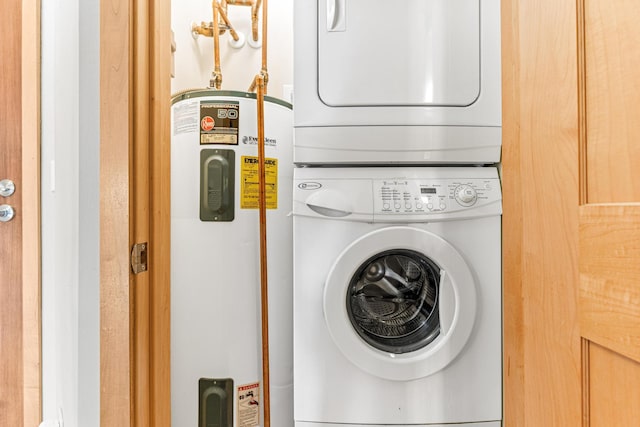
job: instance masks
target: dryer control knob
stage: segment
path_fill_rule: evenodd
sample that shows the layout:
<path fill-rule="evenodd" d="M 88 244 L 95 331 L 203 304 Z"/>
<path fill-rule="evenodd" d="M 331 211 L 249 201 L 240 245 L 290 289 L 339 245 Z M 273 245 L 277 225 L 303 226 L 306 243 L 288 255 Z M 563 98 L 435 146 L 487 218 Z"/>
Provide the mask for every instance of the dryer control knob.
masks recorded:
<path fill-rule="evenodd" d="M 477 198 L 477 194 L 475 189 L 469 185 L 461 185 L 456 188 L 454 192 L 454 196 L 456 200 L 460 205 L 465 206 L 471 206 L 476 203 Z"/>

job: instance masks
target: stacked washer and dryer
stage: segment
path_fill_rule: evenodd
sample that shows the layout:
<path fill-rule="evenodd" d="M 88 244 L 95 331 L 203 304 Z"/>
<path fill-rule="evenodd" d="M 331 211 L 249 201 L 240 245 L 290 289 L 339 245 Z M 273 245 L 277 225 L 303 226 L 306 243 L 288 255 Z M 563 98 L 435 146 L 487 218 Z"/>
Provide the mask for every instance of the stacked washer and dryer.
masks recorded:
<path fill-rule="evenodd" d="M 294 177 L 293 200 L 294 266 L 294 415 L 296 427 L 380 426 L 499 427 L 502 419 L 501 185 L 498 174 L 501 145 L 500 0 L 406 0 L 398 3 L 379 0 L 305 0 L 294 4 Z"/>

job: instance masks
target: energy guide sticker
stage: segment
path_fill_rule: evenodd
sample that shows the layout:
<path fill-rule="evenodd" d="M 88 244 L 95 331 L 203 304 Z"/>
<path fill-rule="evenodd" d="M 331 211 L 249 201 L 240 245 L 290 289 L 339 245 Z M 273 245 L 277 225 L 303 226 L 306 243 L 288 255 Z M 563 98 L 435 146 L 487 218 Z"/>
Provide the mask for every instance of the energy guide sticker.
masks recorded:
<path fill-rule="evenodd" d="M 214 144 L 237 145 L 238 141 L 239 111 L 239 102 L 233 102 L 201 101 L 200 106 L 200 119 L 199 123 L 200 131 L 200 145 Z"/>
<path fill-rule="evenodd" d="M 241 196 L 241 209 L 259 209 L 259 180 L 258 157 L 250 156 L 242 156 L 241 161 L 241 186 L 240 190 Z M 267 209 L 277 209 L 278 205 L 277 195 L 278 185 L 278 159 L 268 158 L 265 161 L 265 187 L 266 205 Z"/>
<path fill-rule="evenodd" d="M 253 383 L 251 384 L 242 385 L 237 387 L 237 427 L 255 427 L 259 426 L 260 405 L 260 383 Z"/>

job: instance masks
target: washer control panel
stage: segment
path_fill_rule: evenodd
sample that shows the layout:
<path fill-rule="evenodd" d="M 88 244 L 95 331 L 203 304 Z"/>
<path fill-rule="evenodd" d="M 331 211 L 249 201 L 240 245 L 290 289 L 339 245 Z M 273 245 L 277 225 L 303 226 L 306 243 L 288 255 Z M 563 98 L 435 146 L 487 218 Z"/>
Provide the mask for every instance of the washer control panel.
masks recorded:
<path fill-rule="evenodd" d="M 421 214 L 453 212 L 485 205 L 492 202 L 501 200 L 501 193 L 499 179 L 454 179 L 444 180 L 432 179 L 428 180 L 418 179 L 383 179 L 373 181 L 374 201 L 374 214 Z"/>

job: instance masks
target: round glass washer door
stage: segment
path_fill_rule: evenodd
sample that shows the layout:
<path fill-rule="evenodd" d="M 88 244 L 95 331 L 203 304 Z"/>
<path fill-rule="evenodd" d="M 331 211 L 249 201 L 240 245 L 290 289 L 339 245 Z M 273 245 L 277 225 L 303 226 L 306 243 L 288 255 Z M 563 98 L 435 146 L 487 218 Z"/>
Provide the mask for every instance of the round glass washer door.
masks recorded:
<path fill-rule="evenodd" d="M 401 354 L 418 350 L 429 344 L 439 335 L 440 327 L 438 308 L 438 298 L 441 270 L 435 263 L 421 253 L 405 249 L 396 249 L 379 253 L 362 263 L 353 275 L 346 293 L 346 308 L 353 328 L 363 340 L 375 348 L 392 353 Z"/>
<path fill-rule="evenodd" d="M 443 369 L 462 351 L 472 331 L 476 314 L 476 287 L 470 269 L 458 251 L 441 237 L 427 231 L 410 227 L 388 227 L 366 234 L 347 247 L 338 257 L 329 274 L 325 285 L 323 305 L 326 323 L 332 338 L 340 350 L 354 365 L 375 376 L 393 380 L 410 380 L 425 377 Z"/>

